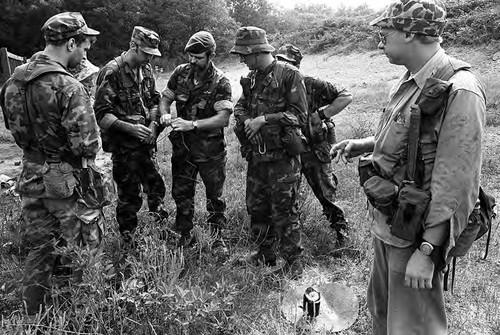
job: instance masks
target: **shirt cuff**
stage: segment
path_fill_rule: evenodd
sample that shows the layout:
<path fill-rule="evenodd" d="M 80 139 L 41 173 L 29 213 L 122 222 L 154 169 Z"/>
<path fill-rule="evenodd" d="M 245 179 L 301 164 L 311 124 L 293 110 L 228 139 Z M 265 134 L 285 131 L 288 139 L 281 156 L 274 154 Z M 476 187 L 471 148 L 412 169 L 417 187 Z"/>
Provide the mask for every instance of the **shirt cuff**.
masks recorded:
<path fill-rule="evenodd" d="M 110 113 L 106 113 L 102 119 L 100 120 L 99 125 L 103 130 L 106 130 L 110 128 L 118 119 L 116 116 Z"/>
<path fill-rule="evenodd" d="M 175 92 L 171 90 L 167 87 L 165 87 L 165 88 L 162 92 L 162 97 L 165 97 L 170 100 L 173 101 L 175 100 L 176 96 Z"/>
<path fill-rule="evenodd" d="M 214 109 L 216 112 L 224 110 L 229 110 L 232 114 L 233 110 L 233 105 L 231 101 L 225 100 L 219 100 L 221 101 L 216 101 L 214 104 Z"/>
<path fill-rule="evenodd" d="M 280 113 L 266 114 L 265 116 L 266 122 L 271 124 L 276 123 L 278 123 L 284 116 L 282 112 L 278 112 Z"/>

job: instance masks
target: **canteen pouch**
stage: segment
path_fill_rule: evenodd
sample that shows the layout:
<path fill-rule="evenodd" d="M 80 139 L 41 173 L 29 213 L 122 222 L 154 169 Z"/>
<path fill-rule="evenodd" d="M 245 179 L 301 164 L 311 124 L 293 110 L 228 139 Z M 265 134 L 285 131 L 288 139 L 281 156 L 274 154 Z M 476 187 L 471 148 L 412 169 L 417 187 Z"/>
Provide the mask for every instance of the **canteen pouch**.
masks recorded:
<path fill-rule="evenodd" d="M 414 242 L 423 227 L 426 214 L 431 198 L 430 192 L 419 189 L 414 183 L 403 183 L 403 186 L 400 188 L 398 196 L 398 206 L 396 212 L 392 218 L 390 225 L 390 229 L 392 234 L 397 237 L 404 240 Z"/>
<path fill-rule="evenodd" d="M 396 207 L 395 202 L 397 195 L 397 187 L 391 182 L 377 175 L 368 179 L 363 185 L 363 189 L 370 203 L 373 207 L 377 209 L 385 215 L 390 216 L 394 214 Z"/>
<path fill-rule="evenodd" d="M 301 131 L 300 128 L 294 127 L 284 127 L 284 130 L 282 140 L 283 145 L 285 150 L 288 154 L 292 156 L 299 155 L 307 150 L 306 143 L 305 145 L 305 140 Z"/>
<path fill-rule="evenodd" d="M 73 168 L 68 162 L 49 163 L 45 162 L 42 170 L 43 182 L 47 198 L 56 199 L 64 199 L 73 195 L 76 184 L 77 186 L 77 181 L 73 173 Z"/>
<path fill-rule="evenodd" d="M 359 160 L 358 165 L 358 169 L 360 185 L 362 187 L 367 180 L 374 176 L 378 175 L 378 174 L 372 162 L 372 158 L 371 154 L 367 154 L 369 155 L 363 155 Z"/>

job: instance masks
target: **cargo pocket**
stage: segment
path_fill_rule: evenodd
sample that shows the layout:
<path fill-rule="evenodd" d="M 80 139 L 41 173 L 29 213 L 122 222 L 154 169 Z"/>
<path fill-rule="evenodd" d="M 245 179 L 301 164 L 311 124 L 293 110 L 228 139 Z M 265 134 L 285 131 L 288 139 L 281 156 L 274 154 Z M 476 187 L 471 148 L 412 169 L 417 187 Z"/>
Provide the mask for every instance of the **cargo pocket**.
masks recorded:
<path fill-rule="evenodd" d="M 77 184 L 76 178 L 73 174 L 73 167 L 69 163 L 63 162 L 58 163 L 45 163 L 43 169 L 43 181 L 47 198 L 58 199 L 62 199 L 67 198 L 73 195 L 74 189 Z"/>

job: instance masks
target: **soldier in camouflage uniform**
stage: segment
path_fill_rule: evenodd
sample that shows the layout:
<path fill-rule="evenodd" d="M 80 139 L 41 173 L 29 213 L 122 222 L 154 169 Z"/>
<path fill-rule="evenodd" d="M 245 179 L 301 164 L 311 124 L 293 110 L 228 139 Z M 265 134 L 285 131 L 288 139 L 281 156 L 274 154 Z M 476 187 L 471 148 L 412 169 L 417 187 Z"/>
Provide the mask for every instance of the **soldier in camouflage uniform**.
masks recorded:
<path fill-rule="evenodd" d="M 302 172 L 317 198 L 322 205 L 324 214 L 330 222 L 330 227 L 336 231 L 338 244 L 343 245 L 345 240 L 343 232 L 348 229 L 343 210 L 335 204 L 336 193 L 338 180 L 333 171 L 329 154 L 331 147 L 335 142 L 335 126 L 331 118 L 339 113 L 352 102 L 352 95 L 344 89 L 340 90 L 331 83 L 309 76 L 304 76 L 308 105 L 308 120 L 303 132 L 308 141 L 307 151 L 301 154 Z M 275 58 L 289 63 L 299 68 L 302 57 L 301 50 L 290 44 L 284 44 L 278 51 Z"/>
<path fill-rule="evenodd" d="M 402 65 L 407 69 L 391 90 L 374 136 L 362 139 L 348 139 L 335 144 L 332 149 L 332 154 L 346 162 L 355 156 L 370 152 L 372 173 L 363 183 L 365 191 L 375 184 L 370 201 L 369 212 L 374 222 L 371 226 L 374 252 L 373 267 L 367 291 L 367 305 L 372 317 L 373 335 L 397 334 L 405 335 L 416 334 L 441 335 L 447 333 L 446 305 L 443 290 L 443 271 L 453 252 L 465 251 L 455 249 L 459 237 L 466 227 L 473 240 L 478 228 L 469 218 L 478 200 L 486 106 L 484 88 L 476 76 L 470 71 L 470 65 L 447 55 L 440 45 L 446 21 L 446 9 L 439 0 L 397 0 L 370 24 L 379 28 L 379 46 L 391 64 Z M 398 208 L 396 214 L 377 204 L 387 202 Z M 380 191 L 382 187 L 398 194 L 389 199 Z M 418 152 L 413 157 L 408 147 Z M 422 121 L 420 125 L 414 123 L 419 117 Z M 373 201 L 377 196 L 380 202 Z"/>
<path fill-rule="evenodd" d="M 102 131 L 103 145 L 104 150 L 112 153 L 113 171 L 113 176 L 118 189 L 118 202 L 116 210 L 116 217 L 125 245 L 134 246 L 133 236 L 138 224 L 137 213 L 142 206 L 141 187 L 146 194 L 149 211 L 159 221 L 165 219 L 168 215 L 163 206 L 163 199 L 165 195 L 165 184 L 159 172 L 155 159 L 157 137 L 160 131 L 158 106 L 160 95 L 155 86 L 155 80 L 150 62 L 152 57 L 161 55 L 158 49 L 159 41 L 158 34 L 144 27 L 136 26 L 133 30 L 129 49 L 105 65 L 98 74 L 96 96 L 94 107 L 99 125 Z"/>
<path fill-rule="evenodd" d="M 177 209 L 175 228 L 181 232 L 181 239 L 179 245 L 185 246 L 190 244 L 192 238 L 190 232 L 193 227 L 194 199 L 198 172 L 206 188 L 208 220 L 212 234 L 219 237 L 216 247 L 220 246 L 224 248 L 220 233 L 221 228 L 226 224 L 226 218 L 224 212 L 227 206 L 222 196 L 223 188 L 226 175 L 226 149 L 223 128 L 227 126 L 234 106 L 231 101 L 231 87 L 229 81 L 219 69 L 215 67 L 212 60 L 215 55 L 216 44 L 211 34 L 205 31 L 199 31 L 189 39 L 184 51 L 189 54 L 189 63 L 178 66 L 172 74 L 162 94 L 160 109 L 162 116 L 162 124 L 172 126 L 172 131 L 169 136 L 172 143 L 172 196 L 176 203 Z M 171 120 L 170 107 L 175 100 L 177 117 Z"/>
<path fill-rule="evenodd" d="M 282 62 L 277 62 L 272 55 L 274 48 L 268 44 L 265 31 L 256 27 L 243 27 L 238 29 L 235 44 L 230 53 L 240 55 L 240 61 L 246 64 L 251 72 L 240 81 L 244 92 L 235 107 L 235 117 L 237 122 L 235 130 L 242 147 L 242 153 L 248 161 L 246 201 L 248 212 L 251 218 L 251 227 L 260 249 L 245 260 L 253 264 L 262 262 L 267 265 L 272 266 L 276 264 L 276 249 L 278 246 L 286 262 L 285 269 L 295 275 L 301 274 L 302 264 L 300 258 L 303 248 L 301 242 L 297 197 L 301 169 L 300 154 L 304 149 L 302 141 L 303 137 L 300 130 L 305 124 L 307 116 L 307 101 L 303 77 L 295 67 Z"/>
<path fill-rule="evenodd" d="M 47 45 L 41 55 L 35 60 L 17 68 L 0 93 L 0 104 L 4 113 L 5 125 L 11 132 L 16 142 L 23 150 L 23 168 L 16 188 L 22 198 L 22 209 L 26 226 L 26 234 L 30 244 L 23 280 L 23 298 L 29 315 L 33 315 L 45 307 L 51 285 L 51 279 L 59 265 L 68 266 L 69 258 L 58 256 L 57 247 L 87 246 L 93 248 L 97 247 L 101 241 L 103 215 L 101 209 L 88 209 L 81 200 L 75 188 L 80 182 L 77 178 L 84 160 L 92 162 L 100 148 L 99 131 L 88 93 L 81 83 L 68 73 L 67 68 L 74 67 L 83 60 L 99 32 L 89 28 L 80 13 L 69 12 L 52 16 L 42 28 Z M 26 85 L 26 95 L 21 94 L 21 85 Z"/>

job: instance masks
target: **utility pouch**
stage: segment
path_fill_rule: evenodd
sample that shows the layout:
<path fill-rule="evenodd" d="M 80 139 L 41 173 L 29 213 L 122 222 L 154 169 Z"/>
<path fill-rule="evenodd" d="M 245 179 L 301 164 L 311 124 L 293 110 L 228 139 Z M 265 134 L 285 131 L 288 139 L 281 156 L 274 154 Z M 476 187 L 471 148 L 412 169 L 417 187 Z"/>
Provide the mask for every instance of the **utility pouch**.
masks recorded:
<path fill-rule="evenodd" d="M 51 163 L 44 162 L 43 171 L 42 170 L 43 181 L 47 198 L 54 199 L 64 199 L 73 195 L 76 184 L 77 186 L 77 181 L 73 173 L 73 168 L 70 164 L 65 162 Z"/>
<path fill-rule="evenodd" d="M 363 189 L 366 195 L 368 200 L 373 207 L 377 209 L 385 215 L 389 216 L 393 215 L 396 209 L 395 201 L 397 196 L 397 186 L 391 182 L 377 175 L 375 175 L 368 179 L 363 185 Z"/>
<path fill-rule="evenodd" d="M 299 155 L 307 150 L 305 139 L 299 127 L 284 127 L 284 131 L 282 141 L 284 148 L 287 153 L 292 156 Z"/>
<path fill-rule="evenodd" d="M 332 146 L 331 144 L 325 141 L 322 142 L 317 144 L 312 145 L 313 150 L 320 162 L 325 163 L 331 163 L 330 152 Z"/>
<path fill-rule="evenodd" d="M 318 113 L 316 112 L 312 112 L 314 113 L 309 113 L 307 121 L 307 126 L 308 136 L 311 140 L 312 143 L 320 143 L 326 139 L 323 132 L 323 128 L 322 127 L 323 123 Z"/>
<path fill-rule="evenodd" d="M 324 122 L 326 126 L 326 139 L 328 143 L 332 144 L 332 145 L 336 143 L 336 142 L 335 123 L 327 119 Z"/>
<path fill-rule="evenodd" d="M 424 221 L 431 198 L 430 192 L 419 189 L 413 182 L 403 182 L 402 186 L 399 191 L 398 198 L 398 208 L 391 221 L 390 225 L 391 233 L 398 238 L 408 241 L 415 241 L 418 235 L 423 228 Z"/>
<path fill-rule="evenodd" d="M 99 171 L 97 167 L 92 164 L 90 165 L 84 164 L 84 166 L 80 172 L 80 182 L 77 191 L 80 196 L 79 201 L 85 204 L 86 207 L 92 209 L 98 209 L 110 204 L 112 200 L 112 194 L 114 194 L 114 184 L 107 176 Z"/>
<path fill-rule="evenodd" d="M 363 155 L 359 160 L 358 165 L 358 169 L 360 185 L 362 188 L 363 186 L 367 180 L 374 176 L 378 175 L 378 174 L 373 164 L 372 157 L 371 153 L 367 155 Z"/>
<path fill-rule="evenodd" d="M 244 158 L 249 157 L 252 146 L 245 133 L 244 128 L 244 124 L 237 121 L 233 129 L 236 136 L 240 144 L 240 148 L 242 157 Z"/>
<path fill-rule="evenodd" d="M 418 104 L 421 109 L 422 116 L 436 116 L 441 109 L 446 105 L 446 100 L 452 87 L 452 83 L 436 78 L 428 78 L 425 83 L 420 96 Z"/>
<path fill-rule="evenodd" d="M 282 139 L 283 135 L 283 126 L 276 124 L 265 124 L 260 130 L 263 141 L 267 150 L 271 151 L 281 149 L 284 147 L 284 143 Z"/>

